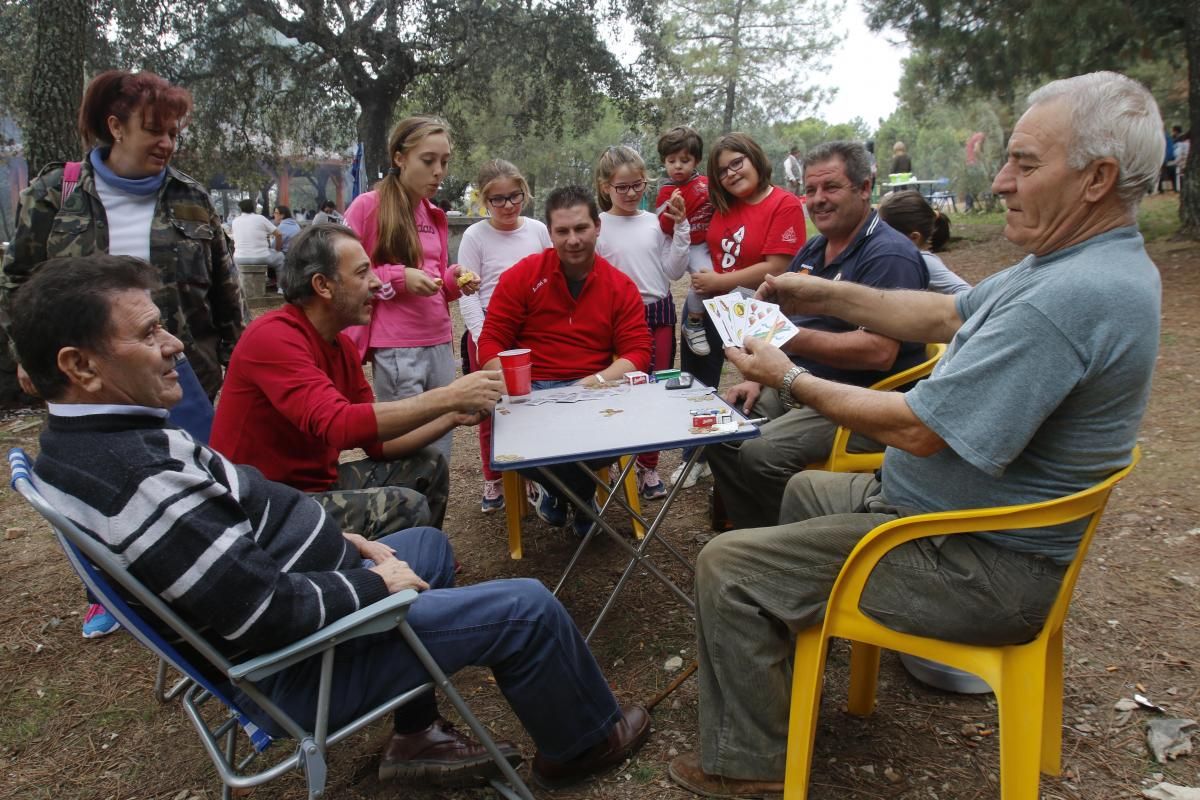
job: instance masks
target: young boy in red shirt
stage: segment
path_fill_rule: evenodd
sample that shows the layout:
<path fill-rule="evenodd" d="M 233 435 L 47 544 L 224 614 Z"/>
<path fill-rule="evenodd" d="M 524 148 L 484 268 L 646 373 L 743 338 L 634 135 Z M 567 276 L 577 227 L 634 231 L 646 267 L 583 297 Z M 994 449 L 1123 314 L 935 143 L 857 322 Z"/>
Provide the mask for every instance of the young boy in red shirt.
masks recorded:
<path fill-rule="evenodd" d="M 680 126 L 671 129 L 660 137 L 657 147 L 669 179 L 659 190 L 655 203 L 663 233 L 673 236 L 675 222 L 665 213 L 666 205 L 675 189 L 679 189 L 684 198 L 687 219 L 691 227 L 691 245 L 689 253 L 689 272 L 694 273 L 712 270 L 711 258 L 706 241 L 707 227 L 714 211 L 709 199 L 707 178 L 696 169 L 703 156 L 703 141 L 693 128 Z M 704 329 L 704 309 L 700 299 L 693 290 L 689 290 L 685 306 L 686 313 L 683 324 L 687 346 L 696 355 L 707 355 L 710 351 Z"/>

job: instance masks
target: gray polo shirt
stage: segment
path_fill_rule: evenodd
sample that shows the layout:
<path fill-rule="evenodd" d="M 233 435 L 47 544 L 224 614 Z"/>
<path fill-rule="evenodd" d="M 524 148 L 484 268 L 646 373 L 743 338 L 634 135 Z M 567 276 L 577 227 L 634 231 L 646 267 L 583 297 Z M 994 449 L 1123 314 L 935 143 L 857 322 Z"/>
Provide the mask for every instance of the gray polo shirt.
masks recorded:
<path fill-rule="evenodd" d="M 888 447 L 883 472 L 883 495 L 889 503 L 926 512 L 1038 502 L 1088 488 L 1128 462 L 1148 399 L 1159 339 L 1161 289 L 1158 271 L 1145 252 L 1143 240 L 1135 227 L 1121 227 L 1044 257 L 1031 256 L 955 298 L 963 324 L 931 376 L 905 395 L 912 412 L 947 442 L 948 447 L 925 459 Z M 1069 562 L 1084 528 L 1076 524 L 1059 528 L 976 534 L 998 545 Z"/>

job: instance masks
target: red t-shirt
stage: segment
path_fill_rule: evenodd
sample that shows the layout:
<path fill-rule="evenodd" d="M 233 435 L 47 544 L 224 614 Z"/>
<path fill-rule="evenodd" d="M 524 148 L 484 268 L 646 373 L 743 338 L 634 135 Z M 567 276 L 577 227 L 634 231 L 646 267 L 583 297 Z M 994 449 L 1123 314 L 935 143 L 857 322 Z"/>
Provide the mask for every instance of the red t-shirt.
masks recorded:
<path fill-rule="evenodd" d="M 343 332 L 333 344 L 324 340 L 298 306 L 288 304 L 251 322 L 233 352 L 214 419 L 210 445 L 235 463 L 254 466 L 270 479 L 310 492 L 329 490 L 336 481 L 338 460 L 342 450 L 363 447 L 373 459 L 383 458 L 373 405 L 375 398 L 360 365 L 357 348 Z"/>
<path fill-rule="evenodd" d="M 633 281 L 598 255 L 577 299 L 571 297 L 556 251 L 552 248 L 525 258 L 503 273 L 490 299 L 478 347 L 479 363 L 485 364 L 507 348 L 530 348 L 532 352 L 532 380 L 575 380 L 600 372 L 612 364 L 614 357 L 629 359 L 638 371 L 649 369 L 650 337 L 640 293 Z"/>
<path fill-rule="evenodd" d="M 793 194 L 774 186 L 764 200 L 754 205 L 738 201 L 727 213 L 715 212 L 708 227 L 707 242 L 715 269 L 719 273 L 736 271 L 763 261 L 769 255 L 795 255 L 806 241 L 806 230 L 802 204 Z"/>
<path fill-rule="evenodd" d="M 656 198 L 654 208 L 656 209 L 666 202 L 678 187 L 684 199 L 686 216 L 690 227 L 690 240 L 692 244 L 703 244 L 706 240 L 706 235 L 714 210 L 709 198 L 709 192 L 707 178 L 698 172 L 681 185 L 670 182 L 661 187 Z M 670 238 L 674 233 L 674 220 L 668 215 L 664 213 L 659 215 L 659 223 L 663 232 Z"/>

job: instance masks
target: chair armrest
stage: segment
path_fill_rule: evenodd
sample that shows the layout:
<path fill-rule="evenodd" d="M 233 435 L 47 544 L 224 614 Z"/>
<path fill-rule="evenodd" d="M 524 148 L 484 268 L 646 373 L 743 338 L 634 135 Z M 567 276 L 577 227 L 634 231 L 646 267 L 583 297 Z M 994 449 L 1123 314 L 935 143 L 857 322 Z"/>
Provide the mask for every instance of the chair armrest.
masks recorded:
<path fill-rule="evenodd" d="M 394 629 L 406 618 L 409 607 L 418 595 L 415 590 L 407 589 L 385 598 L 340 619 L 301 639 L 271 653 L 265 654 L 233 666 L 229 671 L 229 677 L 235 681 L 242 680 L 257 681 L 332 647 L 341 642 Z"/>

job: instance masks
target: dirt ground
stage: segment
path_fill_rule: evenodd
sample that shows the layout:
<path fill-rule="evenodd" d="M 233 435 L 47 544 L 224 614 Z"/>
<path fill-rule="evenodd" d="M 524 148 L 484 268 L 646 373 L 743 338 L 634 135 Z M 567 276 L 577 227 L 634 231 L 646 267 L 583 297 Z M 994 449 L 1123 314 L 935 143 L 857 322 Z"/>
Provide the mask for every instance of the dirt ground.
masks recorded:
<path fill-rule="evenodd" d="M 1144 743 L 1147 712 L 1117 712 L 1113 704 L 1139 690 L 1176 717 L 1200 716 L 1200 504 L 1191 495 L 1200 445 L 1196 399 L 1200 392 L 1200 247 L 1160 236 L 1149 247 L 1163 279 L 1163 333 L 1153 396 L 1140 441 L 1146 458 L 1115 492 L 1082 576 L 1066 627 L 1064 775 L 1042 780 L 1042 797 L 1059 800 L 1132 798 L 1157 781 L 1200 787 L 1200 755 L 1186 755 L 1164 767 L 1150 760 Z M 0 594 L 8 603 L 0 618 L 0 797 L 188 800 L 219 797 L 219 782 L 178 704 L 161 706 L 151 699 L 154 660 L 124 633 L 91 642 L 80 639 L 82 593 L 45 525 L 7 487 L 0 494 Z M 953 696 L 923 686 L 905 673 L 892 653 L 884 655 L 877 711 L 867 719 L 851 717 L 844 710 L 848 647 L 836 646 L 831 653 L 810 797 L 820 800 L 840 798 L 998 798 L 997 712 L 992 696 Z M 647 702 L 676 676 L 663 665 L 676 654 L 688 665 L 694 657 L 693 622 L 688 611 L 660 584 L 644 574 L 635 578 L 593 641 L 594 651 L 622 702 Z M 514 562 L 507 555 L 503 515 L 479 513 L 480 469 L 475 431 L 460 431 L 456 438 L 447 529 L 463 564 L 461 584 L 508 576 L 533 576 L 553 585 L 570 555 L 573 536 L 526 519 L 525 558 Z M 696 681 L 693 676 L 654 710 L 654 732 L 644 750 L 622 767 L 569 791 L 534 793 L 561 798 L 688 798 L 666 776 L 670 758 L 697 745 Z M 483 800 L 492 791 L 417 789 L 376 780 L 377 756 L 389 727 L 383 721 L 331 751 L 328 797 Z M 1021 257 L 1002 237 L 997 218 L 955 220 L 955 241 L 943 260 L 973 283 Z M 589 625 L 625 563 L 615 546 L 596 545 L 561 598 L 583 628 Z M 533 749 L 485 671 L 469 669 L 455 681 L 484 723 L 531 754 Z M 692 559 L 711 535 L 706 518 L 707 481 L 681 496 L 665 526 L 665 536 Z M 42 415 L 29 411 L 0 418 L 2 444 L 35 450 Z M 303 781 L 295 774 L 253 793 L 258 800 L 303 797 Z M 1149 198 L 1144 211 L 1167 219 L 1175 198 Z M 678 463 L 678 454 L 663 454 L 664 476 Z M 682 568 L 666 568 L 682 581 Z"/>

